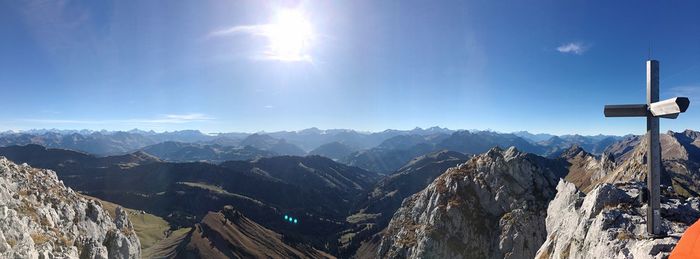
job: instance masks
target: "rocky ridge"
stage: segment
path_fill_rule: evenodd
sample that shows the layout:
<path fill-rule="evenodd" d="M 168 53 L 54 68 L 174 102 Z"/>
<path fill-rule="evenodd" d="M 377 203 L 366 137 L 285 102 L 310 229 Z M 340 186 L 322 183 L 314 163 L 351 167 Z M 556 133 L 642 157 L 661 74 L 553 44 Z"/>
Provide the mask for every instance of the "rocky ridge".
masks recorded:
<path fill-rule="evenodd" d="M 588 179 L 588 182 L 580 181 L 567 176 L 567 180 L 573 182 L 582 191 L 587 192 L 599 184 L 638 181 L 645 181 L 647 169 L 646 159 L 647 141 L 646 136 L 637 136 L 617 143 L 599 158 L 589 155 L 585 156 L 587 160 L 577 160 L 570 157 L 566 158 L 571 165 L 570 171 L 574 172 L 576 168 L 583 168 L 577 178 Z M 661 183 L 663 187 L 669 186 L 678 194 L 684 197 L 698 196 L 700 192 L 700 143 L 699 132 L 688 130 L 679 133 L 669 132 L 660 136 L 662 155 L 662 170 Z"/>
<path fill-rule="evenodd" d="M 340 239 L 341 247 L 348 251 L 356 250 L 363 243 L 373 243 L 369 240 L 377 240 L 373 236 L 385 228 L 396 210 L 400 207 L 404 199 L 422 190 L 448 169 L 467 161 L 468 156 L 454 151 L 442 150 L 417 157 L 405 165 L 395 173 L 384 178 L 375 185 L 365 198 L 360 201 L 357 211 L 346 219 L 354 228 L 343 233 Z M 340 251 L 341 258 L 344 251 Z"/>
<path fill-rule="evenodd" d="M 573 183 L 584 192 L 588 192 L 599 183 L 608 175 L 608 173 L 614 170 L 616 165 L 614 156 L 610 154 L 605 154 L 599 157 L 590 153 L 589 153 L 579 146 L 572 146 L 560 155 L 560 159 L 564 160 L 567 164 L 568 172 L 565 178 L 567 181 Z"/>
<path fill-rule="evenodd" d="M 477 156 L 465 163 L 449 169 L 422 191 L 404 200 L 402 206 L 394 215 L 382 238 L 376 256 L 382 258 L 532 258 L 546 238 L 546 231 L 542 227 L 545 222 L 547 205 L 555 195 L 555 188 L 559 179 L 565 172 L 565 168 L 556 161 L 521 152 L 512 147 L 506 150 L 494 148 L 483 154 Z"/>
<path fill-rule="evenodd" d="M 64 186 L 53 171 L 33 168 L 26 164 L 18 165 L 0 156 L 0 258 L 140 258 L 140 243 L 124 210 L 119 207 L 116 211 L 116 216 L 114 220 L 104 211 L 99 203 L 82 197 L 71 189 Z"/>
<path fill-rule="evenodd" d="M 666 258 L 672 250 L 687 227 L 700 217 L 700 198 L 684 198 L 667 192 L 662 198 L 661 208 L 663 237 L 651 238 L 646 234 L 646 205 L 641 202 L 640 196 L 645 186 L 640 182 L 632 182 L 613 184 L 601 184 L 586 194 L 577 189 L 574 184 L 561 180 L 557 186 L 557 196 L 550 202 L 547 212 L 546 225 L 548 238 L 538 251 L 536 258 Z"/>

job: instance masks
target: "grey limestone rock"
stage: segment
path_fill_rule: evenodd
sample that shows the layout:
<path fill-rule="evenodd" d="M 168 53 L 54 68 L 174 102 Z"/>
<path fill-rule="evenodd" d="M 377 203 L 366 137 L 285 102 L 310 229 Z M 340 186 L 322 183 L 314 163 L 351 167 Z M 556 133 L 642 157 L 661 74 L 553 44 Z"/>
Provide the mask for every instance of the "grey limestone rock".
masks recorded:
<path fill-rule="evenodd" d="M 117 208 L 117 219 L 113 221 L 99 203 L 85 198 L 64 185 L 53 171 L 33 168 L 26 164 L 18 165 L 0 156 L 0 258 L 140 258 L 140 243 L 125 213 L 121 208 Z"/>

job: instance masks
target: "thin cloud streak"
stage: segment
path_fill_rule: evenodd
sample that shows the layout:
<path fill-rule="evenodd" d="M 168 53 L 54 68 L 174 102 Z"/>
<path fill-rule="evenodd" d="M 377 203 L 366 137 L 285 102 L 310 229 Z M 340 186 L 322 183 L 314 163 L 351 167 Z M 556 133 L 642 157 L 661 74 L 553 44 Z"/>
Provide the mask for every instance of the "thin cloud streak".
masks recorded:
<path fill-rule="evenodd" d="M 269 25 L 262 24 L 264 25 L 241 25 L 210 32 L 207 37 L 209 38 L 216 37 L 226 36 L 240 34 L 248 34 L 256 36 L 266 36 L 266 32 L 269 31 Z"/>
<path fill-rule="evenodd" d="M 195 121 L 210 120 L 215 119 L 204 114 L 198 113 L 191 113 L 189 114 L 173 114 L 165 115 L 165 118 L 169 120 L 174 120 L 191 121 Z"/>
<path fill-rule="evenodd" d="M 285 10 L 277 12 L 276 19 L 270 23 L 247 25 L 239 25 L 210 32 L 206 37 L 208 39 L 227 36 L 246 35 L 266 38 L 268 43 L 265 49 L 253 54 L 250 58 L 254 60 L 270 60 L 288 62 L 313 62 L 308 49 L 315 37 L 311 24 L 304 16 L 301 12 L 294 10 Z"/>
<path fill-rule="evenodd" d="M 276 30 L 275 25 L 271 24 L 259 24 L 257 25 L 242 25 L 226 28 L 211 32 L 207 35 L 207 38 L 211 38 L 241 35 L 247 35 L 259 37 L 265 37 L 269 39 Z M 267 60 L 289 62 L 314 62 L 309 54 L 296 53 L 293 55 L 288 54 L 282 55 L 276 51 L 269 48 L 268 49 L 259 53 L 252 55 L 250 58 L 254 60 L 260 60 L 264 61 Z"/>
<path fill-rule="evenodd" d="M 194 113 L 189 114 L 169 114 L 158 118 L 148 119 L 135 119 L 113 120 L 81 120 L 59 119 L 23 119 L 22 121 L 35 123 L 58 124 L 80 124 L 85 125 L 108 124 L 181 124 L 195 122 L 211 121 L 216 119 L 204 114 Z"/>
<path fill-rule="evenodd" d="M 697 86 L 678 86 L 669 88 L 668 91 L 673 96 L 693 97 L 697 97 L 700 98 L 700 85 L 695 85 Z"/>
<path fill-rule="evenodd" d="M 556 48 L 556 50 L 562 53 L 568 53 L 572 54 L 581 55 L 588 50 L 588 47 L 581 43 L 577 42 L 570 42 L 572 43 L 567 43 L 560 46 Z"/>

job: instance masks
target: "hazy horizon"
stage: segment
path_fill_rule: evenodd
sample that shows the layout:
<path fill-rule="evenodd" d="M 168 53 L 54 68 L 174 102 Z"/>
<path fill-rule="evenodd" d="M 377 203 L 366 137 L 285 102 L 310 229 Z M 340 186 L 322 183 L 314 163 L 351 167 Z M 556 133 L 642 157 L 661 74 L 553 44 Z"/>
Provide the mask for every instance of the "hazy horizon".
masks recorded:
<path fill-rule="evenodd" d="M 245 131 L 205 131 L 194 128 L 186 128 L 170 130 L 158 130 L 137 128 L 125 129 L 90 129 L 84 128 L 80 129 L 74 128 L 42 128 L 20 129 L 10 129 L 0 130 L 0 133 L 10 132 L 20 133 L 50 131 L 73 132 L 89 131 L 90 132 L 123 132 L 138 131 L 160 133 L 166 133 L 188 131 L 198 131 L 203 134 L 210 135 L 233 133 L 250 134 L 266 134 L 284 132 L 299 132 L 314 129 L 322 131 L 346 130 L 366 134 L 378 133 L 386 131 L 399 131 L 426 130 L 437 127 L 444 130 L 455 131 L 486 132 L 492 132 L 506 134 L 525 132 L 535 135 L 544 134 L 558 136 L 572 135 L 591 136 L 603 135 L 608 136 L 644 135 L 645 132 L 638 133 L 612 134 L 597 133 L 593 134 L 569 133 L 560 134 L 548 132 L 534 132 L 525 130 L 507 131 L 501 131 L 490 129 L 466 129 L 458 128 L 458 129 L 439 126 L 430 126 L 428 127 L 417 127 L 402 129 L 394 128 L 390 128 L 379 130 L 361 130 L 349 128 L 329 128 L 311 127 L 299 129 L 271 130 Z M 688 128 L 682 129 L 671 130 L 673 129 L 661 130 L 662 133 L 667 131 L 680 132 L 687 130 L 696 130 Z"/>

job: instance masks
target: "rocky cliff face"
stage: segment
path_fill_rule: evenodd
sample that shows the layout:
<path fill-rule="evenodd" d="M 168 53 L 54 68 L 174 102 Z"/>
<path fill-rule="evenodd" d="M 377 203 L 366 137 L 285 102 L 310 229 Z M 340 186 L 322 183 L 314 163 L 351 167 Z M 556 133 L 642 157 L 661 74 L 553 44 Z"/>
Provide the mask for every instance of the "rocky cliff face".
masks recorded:
<path fill-rule="evenodd" d="M 555 161 L 520 152 L 513 148 L 505 150 L 495 148 L 456 167 L 449 169 L 422 191 L 404 200 L 402 206 L 394 215 L 382 238 L 376 257 L 388 258 L 533 258 L 548 234 L 543 227 L 545 222 L 547 205 L 555 195 L 555 188 L 559 179 L 566 171 L 563 166 Z"/>
<path fill-rule="evenodd" d="M 579 174 L 579 178 L 588 180 L 588 182 L 582 182 L 567 176 L 567 180 L 573 182 L 580 189 L 587 192 L 598 184 L 635 181 L 645 181 L 647 172 L 646 155 L 648 145 L 646 136 L 637 136 L 615 144 L 614 148 L 609 148 L 606 154 L 598 159 L 591 158 L 585 162 L 573 159 L 567 159 L 570 163 L 572 169 L 579 168 L 588 168 Z M 685 197 L 699 196 L 700 192 L 700 143 L 699 132 L 687 130 L 680 133 L 669 132 L 660 136 L 663 162 L 661 180 L 663 187 L 670 186 L 676 193 Z M 597 169 L 590 166 L 597 165 Z M 611 159 L 616 162 L 610 163 Z"/>
<path fill-rule="evenodd" d="M 660 134 L 660 138 L 662 149 L 662 157 L 667 160 L 682 159 L 688 159 L 695 160 L 700 157 L 700 132 L 690 130 L 686 130 L 682 132 L 677 132 L 669 131 L 663 134 Z M 604 153 L 613 155 L 619 161 L 623 161 L 635 157 L 635 149 L 641 145 L 646 145 L 646 135 L 639 135 L 637 136 L 630 136 L 609 146 L 605 149 Z"/>
<path fill-rule="evenodd" d="M 599 185 L 586 195 L 579 191 L 574 184 L 561 180 L 557 187 L 557 195 L 548 206 L 546 222 L 547 239 L 538 252 L 536 258 L 666 258 L 688 226 L 700 217 L 699 199 L 695 197 L 686 199 L 668 192 L 662 198 L 661 211 L 663 219 L 662 227 L 666 237 L 652 239 L 647 237 L 645 224 L 646 206 L 638 199 L 645 186 L 640 182 L 635 182 Z"/>
<path fill-rule="evenodd" d="M 18 165 L 0 156 L 0 258 L 140 258 L 140 244 L 125 211 L 120 208 L 116 210 L 116 216 L 114 220 L 102 209 L 100 204 L 83 198 L 69 188 L 65 187 L 53 171 L 30 168 L 27 164 Z"/>
<path fill-rule="evenodd" d="M 352 224 L 353 228 L 342 233 L 340 240 L 341 246 L 340 257 L 348 256 L 344 253 L 353 252 L 362 244 L 374 246 L 378 245 L 375 235 L 386 227 L 396 211 L 401 205 L 404 199 L 422 190 L 448 169 L 467 161 L 468 156 L 454 151 L 442 150 L 414 158 L 395 173 L 384 178 L 376 184 L 366 197 L 359 202 L 358 210 L 347 218 L 348 223 Z M 362 257 L 359 253 L 355 256 Z M 367 250 L 377 250 L 373 248 Z"/>

